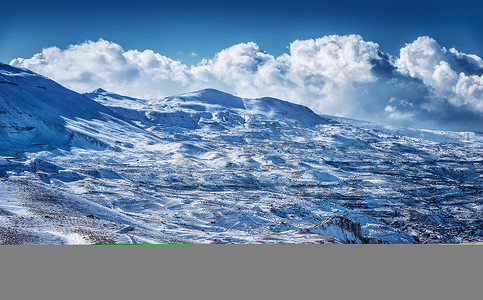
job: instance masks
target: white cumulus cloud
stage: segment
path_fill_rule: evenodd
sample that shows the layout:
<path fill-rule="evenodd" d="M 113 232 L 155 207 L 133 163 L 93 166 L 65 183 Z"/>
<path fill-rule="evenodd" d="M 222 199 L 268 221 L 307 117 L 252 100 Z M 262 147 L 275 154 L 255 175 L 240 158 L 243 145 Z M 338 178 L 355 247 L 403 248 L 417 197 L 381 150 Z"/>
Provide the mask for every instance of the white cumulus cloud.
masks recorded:
<path fill-rule="evenodd" d="M 331 35 L 316 39 L 298 40 L 291 43 L 288 52 L 277 57 L 265 52 L 255 43 L 251 42 L 234 45 L 217 53 L 214 57 L 202 60 L 198 65 L 189 66 L 152 51 L 125 50 L 118 44 L 101 39 L 97 41 L 89 41 L 63 49 L 50 47 L 28 59 L 19 58 L 11 61 L 12 65 L 27 68 L 51 78 L 68 87 L 79 92 L 87 92 L 99 87 L 118 93 L 137 97 L 156 98 L 204 88 L 215 88 L 244 97 L 255 97 L 270 96 L 310 106 L 315 112 L 404 125 L 456 129 L 469 128 L 482 130 L 483 96 L 483 61 L 478 56 L 465 54 L 453 49 L 447 50 L 430 37 L 421 37 L 402 48 L 397 59 L 381 52 L 377 43 L 366 41 L 359 35 Z"/>
<path fill-rule="evenodd" d="M 247 43 L 235 45 L 216 54 L 214 58 L 202 61 L 199 65 L 193 66 L 190 70 L 195 82 L 211 83 L 215 87 L 219 87 L 242 96 L 251 97 L 271 96 L 290 100 L 298 103 L 307 105 L 319 112 L 338 114 L 348 114 L 359 109 L 354 94 L 357 89 L 356 84 L 375 82 L 376 78 L 371 71 L 374 61 L 382 59 L 379 53 L 377 44 L 364 41 L 359 35 L 339 36 L 334 35 L 316 39 L 298 40 L 291 43 L 289 52 L 278 57 L 273 56 L 259 49 L 258 45 L 254 43 Z"/>
<path fill-rule="evenodd" d="M 100 87 L 120 93 L 142 97 L 153 97 L 153 96 L 179 92 L 180 88 L 187 88 L 190 81 L 188 73 L 188 67 L 179 62 L 149 50 L 142 51 L 132 50 L 126 51 L 118 44 L 101 39 L 96 42 L 90 41 L 77 45 L 72 45 L 64 50 L 54 47 L 47 48 L 29 59 L 20 58 L 13 60 L 10 64 L 27 68 L 50 78 L 78 92 L 87 92 Z"/>
<path fill-rule="evenodd" d="M 422 80 L 427 85 L 433 88 L 436 98 L 440 100 L 446 100 L 456 106 L 468 106 L 469 109 L 483 113 L 483 63 L 482 59 L 474 55 L 469 55 L 459 52 L 453 48 L 449 50 L 439 45 L 434 39 L 427 37 L 420 37 L 417 40 L 401 49 L 399 58 L 396 63 L 397 67 L 401 72 Z"/>

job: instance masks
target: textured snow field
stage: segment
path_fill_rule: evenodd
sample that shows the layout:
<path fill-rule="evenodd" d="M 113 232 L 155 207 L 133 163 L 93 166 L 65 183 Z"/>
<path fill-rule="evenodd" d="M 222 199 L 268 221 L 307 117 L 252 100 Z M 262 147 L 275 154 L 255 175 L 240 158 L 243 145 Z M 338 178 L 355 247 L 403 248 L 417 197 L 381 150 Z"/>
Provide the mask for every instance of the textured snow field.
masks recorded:
<path fill-rule="evenodd" d="M 86 95 L 79 95 L 37 75 L 14 68 L 2 71 L 2 80 L 13 84 L 0 85 L 0 242 L 6 244 L 221 243 L 442 243 L 483 242 L 482 206 L 483 136 L 478 133 L 460 133 L 386 127 L 365 122 L 317 115 L 305 107 L 272 98 L 244 99 L 210 89 L 151 101 L 120 96 L 100 89 Z M 32 96 L 36 100 L 35 109 L 30 107 Z"/>

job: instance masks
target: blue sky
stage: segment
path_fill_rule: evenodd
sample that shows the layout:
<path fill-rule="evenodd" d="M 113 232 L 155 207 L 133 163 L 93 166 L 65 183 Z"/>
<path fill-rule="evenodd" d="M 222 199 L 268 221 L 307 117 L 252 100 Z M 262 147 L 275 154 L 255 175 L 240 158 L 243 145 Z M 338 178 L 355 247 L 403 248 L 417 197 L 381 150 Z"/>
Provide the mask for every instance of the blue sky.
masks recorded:
<path fill-rule="evenodd" d="M 254 41 L 265 51 L 277 56 L 287 51 L 290 42 L 299 39 L 315 38 L 330 34 L 360 34 L 364 39 L 378 43 L 383 51 L 396 56 L 403 45 L 414 41 L 418 36 L 427 35 L 436 39 L 440 44 L 449 48 L 454 47 L 466 53 L 473 53 L 483 57 L 483 5 L 481 1 L 343 1 L 296 1 L 288 0 L 252 1 L 193 1 L 189 0 L 173 1 L 89 1 L 28 1 L 18 0 L 14 1 L 2 1 L 0 40 L 0 61 L 8 63 L 12 58 L 29 57 L 47 47 L 52 46 L 64 47 L 68 45 L 101 38 L 118 43 L 127 49 L 149 49 L 188 64 L 198 63 L 202 57 L 211 57 L 218 51 L 237 43 Z"/>

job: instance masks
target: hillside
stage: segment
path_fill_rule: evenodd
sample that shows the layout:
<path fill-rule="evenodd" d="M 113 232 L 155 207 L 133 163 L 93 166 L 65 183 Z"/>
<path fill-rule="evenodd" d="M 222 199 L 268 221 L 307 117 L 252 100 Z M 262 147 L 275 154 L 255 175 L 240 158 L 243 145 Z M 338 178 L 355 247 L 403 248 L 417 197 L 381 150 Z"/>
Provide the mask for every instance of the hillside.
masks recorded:
<path fill-rule="evenodd" d="M 307 107 L 272 98 L 247 99 L 210 89 L 150 100 L 127 97 L 99 89 L 83 95 L 71 91 L 46 78 L 29 71 L 1 64 L 0 69 L 0 222 L 0 243 L 66 244 L 113 243 L 445 243 L 482 242 L 482 190 L 483 156 L 482 137 L 479 133 L 462 133 L 387 127 L 360 121 L 317 115 Z"/>

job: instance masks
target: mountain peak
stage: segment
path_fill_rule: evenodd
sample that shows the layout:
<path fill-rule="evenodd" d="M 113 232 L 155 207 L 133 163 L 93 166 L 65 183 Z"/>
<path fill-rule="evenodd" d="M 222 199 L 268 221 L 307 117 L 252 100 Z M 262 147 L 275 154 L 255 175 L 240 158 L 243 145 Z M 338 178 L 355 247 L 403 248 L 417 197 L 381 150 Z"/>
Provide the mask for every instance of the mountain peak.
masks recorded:
<path fill-rule="evenodd" d="M 93 89 L 92 93 L 103 94 L 103 93 L 107 93 L 107 91 L 101 88 L 98 88 L 94 90 Z"/>
<path fill-rule="evenodd" d="M 210 88 L 193 92 L 181 94 L 182 95 L 168 97 L 167 100 L 180 100 L 184 102 L 200 102 L 211 105 L 217 105 L 222 106 L 228 108 L 238 108 L 243 109 L 245 108 L 244 103 L 242 98 L 214 89 Z"/>

